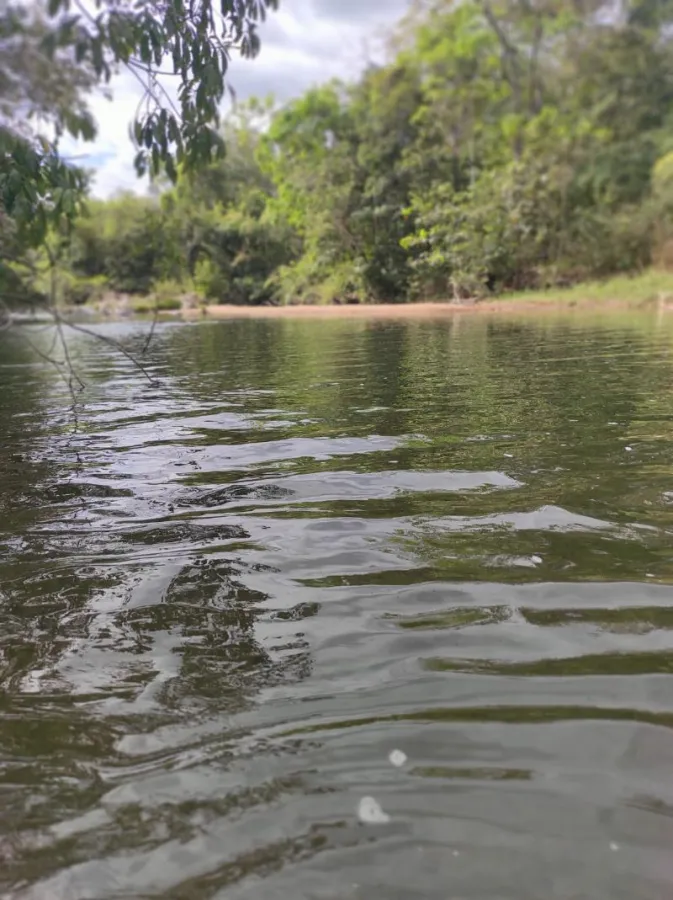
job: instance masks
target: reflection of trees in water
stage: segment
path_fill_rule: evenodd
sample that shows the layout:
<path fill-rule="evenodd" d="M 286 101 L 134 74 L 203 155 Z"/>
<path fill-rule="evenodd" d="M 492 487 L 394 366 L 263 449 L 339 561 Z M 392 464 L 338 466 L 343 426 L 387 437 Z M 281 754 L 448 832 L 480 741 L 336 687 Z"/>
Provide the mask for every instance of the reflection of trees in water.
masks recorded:
<path fill-rule="evenodd" d="M 315 613 L 315 608 L 273 611 L 271 597 L 247 585 L 245 576 L 261 569 L 238 555 L 223 559 L 203 556 L 187 560 L 171 575 L 171 563 L 117 566 L 58 566 L 41 572 L 44 562 L 1 564 L 0 643 L 0 687 L 4 692 L 0 730 L 0 761 L 3 771 L 5 823 L 0 826 L 0 862 L 11 879 L 47 877 L 67 860 L 73 863 L 95 854 L 164 843 L 167 833 L 179 837 L 192 832 L 185 812 L 226 816 L 238 804 L 265 802 L 288 786 L 262 786 L 248 798 L 221 797 L 212 803 L 164 804 L 148 819 L 135 803 L 119 809 L 107 825 L 77 834 L 60 844 L 59 854 L 41 852 L 39 830 L 95 809 L 110 786 L 98 776 L 99 767 L 122 775 L 128 762 L 131 771 L 156 759 L 177 759 L 187 744 L 209 741 L 181 723 L 197 724 L 200 713 L 232 715 L 250 708 L 262 688 L 308 677 L 312 660 L 298 620 Z M 257 622 L 277 618 L 286 638 L 280 647 L 267 646 L 256 633 Z M 151 748 L 128 759 L 118 746 L 124 735 L 158 735 Z M 169 571 L 162 590 L 142 605 L 133 607 L 135 592 L 165 568 Z M 245 737 L 223 725 L 213 752 L 221 753 L 221 743 Z M 168 652 L 172 660 L 162 671 L 162 654 Z M 196 761 L 208 759 L 207 747 Z M 32 784 L 40 784 L 34 797 Z"/>
<path fill-rule="evenodd" d="M 33 519 L 30 508 L 38 498 L 34 488 L 54 471 L 48 461 L 34 459 L 33 450 L 49 431 L 49 423 L 45 421 L 43 396 L 54 376 L 32 355 L 29 346 L 16 337 L 0 333 L 0 550 L 4 535 L 13 536 L 15 532 L 13 514 L 20 514 L 19 521 Z"/>
<path fill-rule="evenodd" d="M 234 713 L 248 706 L 257 691 L 264 686 L 307 676 L 311 668 L 306 644 L 298 644 L 299 653 L 275 659 L 254 634 L 258 618 L 268 616 L 268 610 L 259 607 L 271 598 L 247 586 L 239 577 L 247 567 L 239 560 L 235 562 L 203 559 L 186 564 L 168 586 L 160 602 L 137 609 L 125 609 L 114 616 L 114 626 L 122 643 L 127 637 L 132 639 L 137 652 L 151 654 L 156 635 L 162 634 L 180 635 L 172 651 L 180 660 L 178 672 L 162 689 L 159 696 L 162 705 L 173 709 L 181 703 L 201 705 Z"/>
<path fill-rule="evenodd" d="M 91 354 L 88 341 L 76 338 L 71 349 L 79 364 L 91 368 L 95 395 L 113 410 L 109 423 L 94 402 L 94 417 L 74 442 L 82 449 L 84 464 L 64 450 L 65 435 L 58 408 L 57 373 L 39 366 L 39 376 L 27 378 L 20 367 L 31 363 L 31 352 L 16 342 L 3 345 L 0 360 L 18 368 L 3 371 L 0 404 L 10 426 L 4 430 L 0 470 L 0 504 L 8 514 L 0 525 L 11 536 L 0 564 L 0 682 L 10 697 L 67 694 L 96 702 L 115 697 L 133 701 L 153 682 L 158 682 L 150 715 L 180 713 L 180 703 L 229 710 L 243 709 L 261 686 L 306 676 L 311 664 L 301 639 L 282 649 L 274 649 L 255 636 L 256 621 L 270 614 L 271 598 L 246 586 L 246 574 L 255 567 L 244 559 L 250 536 L 241 526 L 202 524 L 195 518 L 156 522 L 128 530 L 107 530 L 123 523 L 124 508 L 139 500 L 137 479 L 126 481 L 121 489 L 99 482 L 107 474 L 94 431 L 112 426 L 122 435 L 126 422 L 118 417 L 114 406 L 128 399 L 134 388 L 105 350 Z M 251 367 L 221 371 L 222 351 L 241 352 L 240 335 L 231 343 L 228 329 L 188 330 L 172 332 L 152 347 L 153 366 L 169 365 L 178 379 L 169 378 L 165 388 L 170 398 L 173 391 L 212 403 L 212 388 L 248 388 Z M 136 607 L 133 603 L 144 583 L 159 574 L 174 550 L 166 571 L 184 558 L 183 566 L 158 595 Z M 249 353 L 253 379 L 261 385 L 275 335 L 253 329 L 258 352 Z M 199 494 L 191 486 L 180 506 L 189 513 L 190 500 L 198 506 L 225 505 L 229 498 L 210 487 Z M 268 395 L 243 399 L 246 407 L 267 407 Z M 170 657 L 169 672 L 157 673 L 155 663 Z M 39 464 L 28 465 L 25 458 L 37 448 Z M 193 557 L 200 546 L 212 555 L 194 561 Z M 223 435 L 209 434 L 209 440 L 219 444 Z M 183 342 L 183 355 L 172 353 Z M 52 393 L 44 403 L 45 384 Z M 196 346 L 198 361 L 189 357 Z M 246 492 L 233 486 L 234 496 Z M 179 376 L 189 372 L 189 383 Z"/>
<path fill-rule="evenodd" d="M 143 771 L 178 756 L 185 741 L 204 741 L 195 725 L 201 713 L 219 723 L 251 708 L 264 688 L 306 678 L 312 661 L 300 620 L 317 612 L 310 603 L 278 611 L 273 595 L 255 589 L 254 546 L 244 525 L 228 525 L 227 506 L 270 501 L 265 515 L 298 517 L 298 506 L 280 508 L 287 496 L 283 474 L 400 469 L 510 471 L 523 485 L 510 491 L 411 492 L 394 498 L 315 505 L 316 514 L 403 519 L 394 551 L 410 555 L 410 568 L 313 579 L 315 586 L 438 581 L 642 580 L 644 572 L 669 573 L 670 555 L 663 530 L 636 534 L 625 529 L 556 528 L 542 521 L 529 527 L 474 522 L 480 515 L 543 509 L 546 503 L 622 526 L 627 521 L 653 522 L 657 509 L 643 506 L 643 481 L 652 491 L 670 477 L 663 455 L 670 447 L 670 419 L 659 421 L 661 473 L 622 466 L 623 443 L 607 431 L 607 420 L 641 421 L 647 392 L 666 402 L 671 363 L 658 357 L 649 344 L 625 334 L 579 333 L 463 320 L 457 323 L 320 323 L 290 323 L 248 322 L 168 331 L 151 349 L 152 364 L 167 375 L 158 407 L 134 392 L 133 375 L 101 364 L 96 375 L 104 403 L 90 419 L 91 443 L 81 442 L 83 466 L 75 480 L 69 456 L 33 381 L 12 376 L 11 396 L 0 387 L 0 408 L 12 425 L 3 435 L 0 459 L 0 506 L 12 497 L 12 512 L 0 525 L 8 536 L 0 564 L 0 762 L 5 765 L 7 828 L 36 828 L 94 809 L 106 788 L 96 771 L 105 766 L 124 779 L 129 758 L 119 739 L 147 737 L 157 757 L 138 740 L 138 765 Z M 147 423 L 161 414 L 169 444 L 222 447 L 222 471 L 187 470 L 169 474 L 150 504 L 143 495 L 143 473 L 126 476 L 123 452 L 107 470 L 93 431 L 103 429 L 123 443 L 148 409 Z M 412 435 L 403 447 L 327 459 L 266 460 L 248 470 L 227 468 L 225 445 L 269 441 L 268 417 L 285 420 L 272 437 Z M 179 835 L 191 812 L 211 808 L 200 800 L 192 806 L 168 802 L 156 815 L 167 830 L 154 838 L 138 804 L 128 804 L 110 826 L 76 838 L 63 857 L 87 859 L 125 845 Z M 530 624 L 645 633 L 671 627 L 667 612 L 633 606 L 627 611 L 523 610 Z M 543 659 L 538 670 L 504 668 L 493 673 L 500 677 L 576 674 L 638 664 L 644 674 L 671 668 L 667 654 L 591 655 L 572 661 Z M 215 404 L 250 423 L 244 427 L 198 428 L 171 431 L 172 415 L 210 411 Z M 478 608 L 415 624 L 418 629 L 500 623 L 502 611 Z M 447 710 L 450 719 L 520 721 L 523 711 L 495 705 L 485 711 Z M 23 464 L 36 434 L 51 451 L 39 464 Z M 228 816 L 230 795 L 213 801 L 212 815 Z M 634 768 L 647 764 L 642 744 L 633 741 Z M 46 855 L 25 877 L 61 864 Z M 439 518 L 465 516 L 464 525 L 447 528 Z M 538 711 L 531 721 L 548 722 L 549 708 Z M 513 461 L 503 462 L 503 449 L 516 449 Z M 37 783 L 29 811 L 24 802 Z M 95 470 L 99 482 L 83 482 Z"/>
<path fill-rule="evenodd" d="M 671 368 L 640 334 L 498 322 L 387 323 L 333 322 L 320 324 L 320 342 L 315 323 L 243 321 L 200 329 L 168 329 L 151 349 L 152 365 L 171 372 L 165 389 L 196 405 L 224 398 L 252 418 L 273 406 L 311 421 L 287 423 L 288 434 L 309 436 L 328 432 L 420 434 L 427 438 L 394 451 L 398 468 L 490 469 L 503 463 L 497 437 L 511 433 L 516 444 L 516 469 L 528 474 L 521 489 L 497 494 L 498 509 L 536 509 L 551 501 L 573 512 L 587 509 L 615 522 L 624 504 L 625 481 L 615 455 L 624 453 L 620 442 L 609 443 L 605 425 L 612 416 L 628 423 L 638 416 L 646 389 L 666 391 Z M 208 704 L 232 703 L 255 678 L 285 677 L 282 667 L 255 638 L 255 621 L 270 599 L 245 588 L 245 563 L 210 560 L 207 566 L 187 562 L 158 602 L 135 609 L 127 604 L 137 581 L 156 571 L 156 560 L 145 570 L 132 561 L 141 546 L 161 559 L 168 548 L 183 557 L 205 542 L 230 542 L 228 553 L 245 553 L 248 536 L 241 527 L 200 525 L 197 517 L 156 523 L 112 536 L 94 529 L 59 538 L 32 529 L 61 515 L 67 520 L 77 504 L 89 514 L 117 501 L 134 503 L 134 489 L 71 483 L 57 436 L 52 436 L 53 458 L 34 470 L 11 458 L 29 449 L 23 426 L 27 412 L 42 437 L 50 432 L 37 391 L 39 379 L 11 375 L 11 391 L 3 388 L 0 402 L 14 430 L 5 433 L 0 461 L 0 505 L 14 495 L 16 508 L 4 526 L 20 536 L 16 548 L 5 555 L 2 617 L 6 633 L 15 635 L 5 654 L 3 671 L 15 689 L 29 671 L 56 669 L 65 655 L 94 645 L 125 658 L 134 645 L 138 672 L 125 684 L 128 697 L 151 679 L 151 647 L 168 634 L 180 675 L 171 676 L 156 695 L 167 709 L 173 697 L 201 694 Z M 543 554 L 546 573 L 558 580 L 604 577 L 620 579 L 668 571 L 661 534 L 623 535 L 594 532 L 492 527 L 445 530 L 431 521 L 401 533 L 399 545 L 435 579 L 537 580 L 540 571 L 518 565 L 519 558 Z M 195 473 L 178 508 L 226 506 L 231 500 L 283 499 L 280 485 L 217 484 L 232 473 Z M 445 498 L 427 495 L 427 512 L 489 513 L 494 495 L 484 492 Z M 128 572 L 107 568 L 49 570 L 50 561 L 74 555 L 129 553 Z M 250 432 L 207 430 L 202 441 L 219 445 L 252 438 Z M 340 470 L 343 459 L 321 462 L 308 458 L 294 461 L 296 471 Z M 94 380 L 101 383 L 121 370 L 97 350 Z M 362 472 L 388 464 L 379 454 L 362 454 L 348 462 Z M 30 358 L 25 351 L 3 345 L 3 359 L 23 364 Z M 385 514 L 404 516 L 409 499 L 402 497 Z M 92 356 L 86 341 L 76 340 L 82 365 Z M 661 510 L 653 505 L 646 516 L 641 502 L 638 521 L 651 521 Z M 138 659 L 148 655 L 142 674 Z M 114 424 L 123 435 L 125 421 Z M 95 449 L 84 454 L 96 462 Z"/>
<path fill-rule="evenodd" d="M 211 559 L 204 557 L 187 562 L 152 601 L 136 607 L 127 605 L 146 577 L 156 576 L 162 567 L 129 565 L 128 570 L 108 569 L 106 574 L 68 568 L 22 578 L 18 567 L 12 583 L 7 579 L 0 615 L 4 634 L 13 638 L 4 644 L 0 677 L 3 687 L 11 693 L 64 691 L 100 699 L 107 695 L 132 700 L 159 676 L 166 680 L 153 699 L 164 711 L 179 712 L 180 703 L 233 712 L 246 708 L 261 687 L 305 677 L 311 669 L 307 645 L 299 639 L 275 654 L 254 635 L 257 619 L 270 617 L 269 596 L 245 585 L 245 573 L 254 568 L 240 559 Z M 161 672 L 156 665 L 166 653 L 170 658 L 168 668 Z M 34 600 L 44 590 L 44 600 Z"/>
<path fill-rule="evenodd" d="M 391 539 L 401 552 L 427 567 L 424 577 L 433 580 L 535 583 L 543 576 L 556 582 L 642 581 L 646 573 L 656 572 L 659 578 L 673 578 L 667 532 L 621 527 L 588 528 L 577 526 L 570 515 L 567 528 L 541 523 L 539 527 L 519 527 L 515 525 L 479 524 L 467 517 L 462 528 L 458 517 L 453 520 L 450 527 L 440 521 L 414 522 L 412 527 L 402 529 Z M 545 497 L 538 498 L 530 488 L 525 499 L 535 508 Z M 516 492 L 519 504 L 523 506 L 521 492 Z"/>

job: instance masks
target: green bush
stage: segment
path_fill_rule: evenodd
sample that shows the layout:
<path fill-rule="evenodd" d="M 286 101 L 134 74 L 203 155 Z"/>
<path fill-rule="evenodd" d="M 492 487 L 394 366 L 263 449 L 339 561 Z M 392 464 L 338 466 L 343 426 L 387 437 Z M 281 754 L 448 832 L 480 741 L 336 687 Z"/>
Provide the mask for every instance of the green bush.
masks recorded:
<path fill-rule="evenodd" d="M 160 311 L 174 311 L 182 309 L 182 302 L 179 298 L 165 297 L 157 297 L 155 299 L 154 308 Z"/>
<path fill-rule="evenodd" d="M 61 299 L 67 305 L 72 305 L 76 306 L 99 302 L 109 288 L 108 279 L 103 275 L 86 278 L 79 278 L 68 274 L 63 277 Z"/>

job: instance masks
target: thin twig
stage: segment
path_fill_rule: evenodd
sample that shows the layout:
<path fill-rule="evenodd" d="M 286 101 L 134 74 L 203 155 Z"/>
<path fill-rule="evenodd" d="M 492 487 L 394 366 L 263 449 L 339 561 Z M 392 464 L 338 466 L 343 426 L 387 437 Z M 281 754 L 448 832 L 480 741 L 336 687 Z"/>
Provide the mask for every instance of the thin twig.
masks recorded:
<path fill-rule="evenodd" d="M 53 315 L 67 327 L 75 331 L 101 341 L 119 352 L 132 362 L 142 373 L 153 387 L 158 384 L 157 380 L 153 378 L 142 363 L 118 341 L 105 335 L 96 332 L 82 325 L 67 321 L 62 319 L 59 312 L 54 310 Z"/>
<path fill-rule="evenodd" d="M 157 303 L 155 307 L 153 319 L 147 336 L 140 354 L 142 356 L 144 356 L 148 350 L 153 337 L 156 326 L 158 320 L 159 312 L 159 308 Z"/>
<path fill-rule="evenodd" d="M 63 329 L 63 323 L 60 316 L 56 315 L 55 320 L 58 334 L 63 351 L 66 365 L 70 374 L 69 381 L 70 390 L 73 397 L 73 403 L 76 399 L 74 392 L 73 383 L 77 383 L 81 392 L 85 387 L 85 384 L 73 366 Z"/>
<path fill-rule="evenodd" d="M 148 67 L 136 58 L 130 57 L 125 63 L 126 67 L 134 76 L 139 82 L 146 92 L 146 96 L 150 97 L 159 108 L 162 105 L 153 88 L 159 88 L 167 100 L 174 113 L 179 117 L 180 114 L 171 97 L 164 86 L 157 79 L 155 70 L 150 66 Z M 85 17 L 97 28 L 99 27 L 96 18 L 83 4 L 80 0 L 76 0 L 76 6 Z M 146 83 L 139 73 L 138 69 L 145 72 L 150 78 L 151 84 Z"/>
<path fill-rule="evenodd" d="M 72 402 L 71 411 L 74 422 L 74 433 L 79 432 L 78 396 L 86 386 L 77 374 L 72 363 L 65 338 L 61 329 L 57 323 L 50 348 L 47 352 L 41 348 L 26 334 L 25 330 L 20 329 L 16 332 L 28 345 L 34 354 L 54 368 L 65 384 L 70 394 Z M 58 359 L 54 354 L 55 347 L 59 336 L 65 359 Z M 81 460 L 77 451 L 74 451 L 80 465 Z M 78 385 L 77 391 L 75 387 L 75 381 Z"/>

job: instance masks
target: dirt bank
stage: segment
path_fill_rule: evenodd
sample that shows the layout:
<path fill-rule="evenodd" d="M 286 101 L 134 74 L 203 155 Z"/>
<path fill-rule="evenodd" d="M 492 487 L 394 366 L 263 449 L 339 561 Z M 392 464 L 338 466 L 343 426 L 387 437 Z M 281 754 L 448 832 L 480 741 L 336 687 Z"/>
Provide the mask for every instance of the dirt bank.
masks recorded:
<path fill-rule="evenodd" d="M 574 309 L 604 311 L 656 305 L 654 300 L 635 303 L 631 300 L 610 300 L 589 298 L 585 300 L 531 296 L 530 299 L 517 298 L 496 300 L 469 304 L 448 303 L 426 303 L 306 306 L 258 307 L 223 305 L 211 305 L 201 310 L 183 310 L 182 317 L 189 320 L 204 318 L 217 319 L 248 318 L 357 318 L 380 319 L 438 318 L 455 315 L 539 313 L 565 311 Z"/>

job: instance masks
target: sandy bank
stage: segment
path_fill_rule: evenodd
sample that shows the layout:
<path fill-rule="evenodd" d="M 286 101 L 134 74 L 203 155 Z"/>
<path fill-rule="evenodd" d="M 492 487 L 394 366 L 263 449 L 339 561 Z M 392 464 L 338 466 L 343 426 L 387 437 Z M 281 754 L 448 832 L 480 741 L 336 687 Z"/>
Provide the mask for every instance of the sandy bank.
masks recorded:
<path fill-rule="evenodd" d="M 395 318 L 440 317 L 449 314 L 476 309 L 475 305 L 461 305 L 449 303 L 418 303 L 416 304 L 373 304 L 351 305 L 301 305 L 276 307 L 272 306 L 252 306 L 208 305 L 205 310 L 206 317 L 218 319 L 235 318 Z M 189 310 L 185 316 L 189 318 L 199 318 L 203 314 L 198 310 Z"/>
<path fill-rule="evenodd" d="M 456 315 L 491 314 L 540 313 L 576 309 L 600 311 L 633 308 L 633 301 L 596 299 L 590 298 L 585 300 L 538 297 L 532 295 L 530 299 L 517 298 L 488 301 L 469 304 L 447 303 L 432 303 L 337 305 L 316 306 L 304 305 L 275 307 L 271 306 L 256 307 L 225 305 L 211 305 L 202 310 L 184 310 L 181 317 L 191 320 L 203 318 L 217 319 L 262 318 L 296 318 L 309 319 L 344 318 L 389 319 L 440 318 Z"/>

